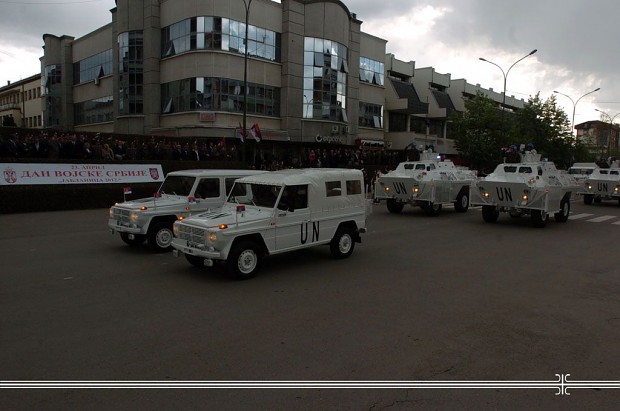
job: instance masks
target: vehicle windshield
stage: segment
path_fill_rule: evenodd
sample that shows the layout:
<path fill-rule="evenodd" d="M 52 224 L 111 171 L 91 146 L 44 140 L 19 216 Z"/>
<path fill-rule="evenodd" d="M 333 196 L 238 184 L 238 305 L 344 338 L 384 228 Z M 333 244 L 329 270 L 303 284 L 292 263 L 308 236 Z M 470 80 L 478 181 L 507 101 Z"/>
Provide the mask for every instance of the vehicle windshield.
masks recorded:
<path fill-rule="evenodd" d="M 569 174 L 577 174 L 586 175 L 593 174 L 591 173 L 595 170 L 591 169 L 572 168 L 569 169 Z"/>
<path fill-rule="evenodd" d="M 195 177 L 183 176 L 167 176 L 162 184 L 159 189 L 159 193 L 166 194 L 184 196 L 189 196 L 193 186 L 196 179 Z"/>
<path fill-rule="evenodd" d="M 227 201 L 231 203 L 249 205 L 268 208 L 274 208 L 279 194 L 282 189 L 282 186 L 274 185 L 251 183 L 235 182 Z"/>

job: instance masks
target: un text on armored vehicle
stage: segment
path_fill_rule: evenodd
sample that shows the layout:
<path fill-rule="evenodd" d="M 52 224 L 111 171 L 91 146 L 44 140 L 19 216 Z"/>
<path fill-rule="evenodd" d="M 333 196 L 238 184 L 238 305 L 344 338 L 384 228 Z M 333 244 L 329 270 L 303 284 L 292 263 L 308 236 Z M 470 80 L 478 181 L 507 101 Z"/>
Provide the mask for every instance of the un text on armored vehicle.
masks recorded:
<path fill-rule="evenodd" d="M 449 160 L 440 160 L 437 153 L 433 153 L 431 149 L 421 152 L 419 161 L 408 161 L 400 163 L 396 169 L 380 177 L 375 185 L 375 199 L 380 202 L 385 200 L 388 210 L 392 213 L 400 213 L 406 204 L 421 207 L 429 216 L 437 216 L 441 211 L 443 205 L 454 204 L 456 212 L 466 212 L 469 206 L 469 189 L 472 182 L 477 178 L 474 171 L 458 168 Z"/>
<path fill-rule="evenodd" d="M 224 262 L 229 274 L 238 279 L 250 278 L 258 271 L 263 257 L 318 245 L 328 245 L 333 256 L 337 258 L 346 258 L 352 253 L 356 242 L 361 242 L 360 233 L 365 233 L 368 203 L 363 192 L 364 182 L 361 170 L 335 169 L 292 169 L 271 172 L 243 178 L 236 181 L 228 200 L 221 209 L 196 215 L 176 222 L 174 226 L 173 252 L 175 256 L 184 255 L 188 262 L 196 266 L 213 266 L 215 262 Z"/>
<path fill-rule="evenodd" d="M 116 204 L 109 209 L 108 227 L 113 234 L 118 232 L 122 240 L 129 245 L 138 245 L 147 240 L 152 249 L 157 252 L 163 252 L 171 249 L 170 244 L 172 240 L 172 224 L 180 217 L 186 217 L 194 213 L 221 207 L 224 203 L 231 188 L 237 178 L 255 174 L 264 173 L 264 171 L 242 170 L 213 170 L 186 170 L 170 172 L 158 190 L 153 197 L 138 199 Z"/>
<path fill-rule="evenodd" d="M 500 212 L 507 212 L 511 217 L 516 218 L 529 214 L 535 227 L 545 227 L 550 214 L 554 214 L 555 222 L 566 222 L 569 216 L 571 195 L 579 190 L 578 184 L 570 174 L 560 172 L 552 162 L 541 161 L 540 156 L 533 149 L 521 155 L 521 163 L 503 163 L 498 165 L 492 173 L 476 182 L 471 188 L 471 206 L 482 206 L 482 216 L 485 222 L 491 223 L 497 221 Z"/>
<path fill-rule="evenodd" d="M 584 204 L 591 204 L 594 202 L 600 202 L 603 200 L 617 200 L 620 206 L 620 166 L 617 159 L 611 164 L 611 168 L 598 168 L 586 179 L 584 184 L 585 188 L 585 194 L 583 194 Z"/>

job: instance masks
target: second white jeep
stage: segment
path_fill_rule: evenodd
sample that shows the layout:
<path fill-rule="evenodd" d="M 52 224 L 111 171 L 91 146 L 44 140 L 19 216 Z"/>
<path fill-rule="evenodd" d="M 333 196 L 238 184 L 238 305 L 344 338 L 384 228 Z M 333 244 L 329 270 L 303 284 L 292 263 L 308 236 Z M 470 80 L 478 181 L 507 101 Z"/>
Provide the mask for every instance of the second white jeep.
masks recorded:
<path fill-rule="evenodd" d="M 246 170 L 233 170 L 197 169 L 170 172 L 154 196 L 115 204 L 109 211 L 108 227 L 113 234 L 118 232 L 122 240 L 129 245 L 138 245 L 147 240 L 152 249 L 157 252 L 163 252 L 171 249 L 170 244 L 172 240 L 172 224 L 180 217 L 186 217 L 192 214 L 220 207 L 223 205 L 234 182 L 238 178 L 250 175 L 264 173 L 264 171 Z"/>

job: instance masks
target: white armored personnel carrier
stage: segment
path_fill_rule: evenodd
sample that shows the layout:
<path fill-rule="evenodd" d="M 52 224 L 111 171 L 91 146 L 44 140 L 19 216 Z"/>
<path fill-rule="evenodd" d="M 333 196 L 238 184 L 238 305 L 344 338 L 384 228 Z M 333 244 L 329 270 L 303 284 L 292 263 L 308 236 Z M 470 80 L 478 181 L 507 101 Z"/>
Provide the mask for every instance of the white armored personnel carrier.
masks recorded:
<path fill-rule="evenodd" d="M 584 204 L 591 204 L 594 202 L 600 202 L 603 200 L 617 200 L 620 206 L 620 166 L 618 160 L 616 160 L 611 164 L 611 168 L 598 168 L 593 171 L 585 181 L 585 185 Z"/>
<path fill-rule="evenodd" d="M 108 227 L 112 233 L 118 232 L 122 240 L 129 245 L 138 245 L 147 240 L 152 249 L 157 252 L 163 252 L 171 249 L 173 223 L 180 217 L 186 217 L 192 214 L 220 207 L 224 204 L 228 194 L 235 180 L 241 177 L 262 173 L 265 171 L 245 170 L 227 170 L 198 169 L 169 172 L 158 190 L 153 197 L 138 199 L 116 204 L 109 209 Z"/>
<path fill-rule="evenodd" d="M 521 155 L 521 163 L 503 163 L 498 165 L 494 172 L 476 182 L 471 188 L 471 206 L 482 206 L 482 216 L 485 222 L 492 223 L 497 221 L 500 212 L 507 212 L 511 217 L 515 218 L 530 214 L 534 227 L 545 227 L 550 214 L 554 214 L 555 222 L 566 222 L 569 216 L 571 195 L 579 190 L 579 186 L 573 176 L 567 173 L 561 173 L 552 162 L 542 161 L 539 154 L 532 150 Z"/>
<path fill-rule="evenodd" d="M 408 161 L 400 163 L 395 170 L 380 177 L 375 186 L 375 201 L 385 201 L 390 213 L 400 213 L 406 204 L 421 207 L 429 216 L 436 216 L 440 214 L 443 205 L 454 204 L 456 212 L 464 212 L 468 210 L 470 199 L 469 189 L 471 183 L 477 179 L 474 171 L 458 168 L 449 160 L 440 160 L 437 153 L 432 152 L 432 150 L 426 150 L 421 153 L 419 161 Z"/>

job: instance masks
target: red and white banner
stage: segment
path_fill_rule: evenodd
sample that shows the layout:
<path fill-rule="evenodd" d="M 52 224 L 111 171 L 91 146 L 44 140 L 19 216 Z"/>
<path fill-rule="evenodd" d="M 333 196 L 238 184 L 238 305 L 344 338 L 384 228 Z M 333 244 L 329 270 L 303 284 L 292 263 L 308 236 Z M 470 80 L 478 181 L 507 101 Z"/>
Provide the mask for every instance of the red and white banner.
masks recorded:
<path fill-rule="evenodd" d="M 43 164 L 0 163 L 0 171 L 3 175 L 0 179 L 0 185 L 39 185 L 70 184 L 105 184 L 128 183 L 146 183 L 163 181 L 164 177 L 161 165 L 154 164 Z"/>

